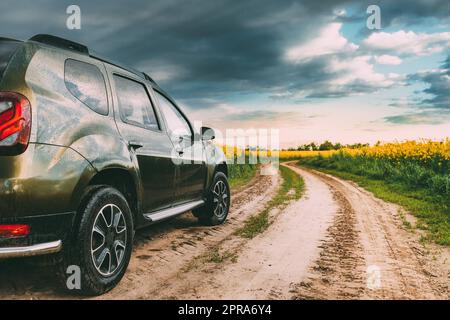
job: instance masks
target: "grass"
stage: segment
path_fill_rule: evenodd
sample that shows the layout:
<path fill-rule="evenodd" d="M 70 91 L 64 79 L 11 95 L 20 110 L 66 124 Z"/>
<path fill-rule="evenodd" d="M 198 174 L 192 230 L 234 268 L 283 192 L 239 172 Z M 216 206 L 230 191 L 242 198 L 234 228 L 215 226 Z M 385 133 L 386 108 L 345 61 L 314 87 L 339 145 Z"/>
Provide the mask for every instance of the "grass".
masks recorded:
<path fill-rule="evenodd" d="M 248 155 L 245 155 L 244 163 L 239 163 L 237 155 L 235 154 L 232 160 L 232 164 L 228 165 L 228 169 L 229 183 L 231 188 L 235 188 L 243 186 L 249 183 L 256 174 L 258 168 L 258 164 L 250 164 L 250 159 Z"/>
<path fill-rule="evenodd" d="M 403 211 L 401 210 L 399 210 L 398 213 L 404 227 L 409 230 L 413 229 L 413 225 L 408 221 Z"/>
<path fill-rule="evenodd" d="M 398 204 L 418 218 L 416 228 L 427 230 L 427 235 L 423 237 L 423 241 L 433 241 L 442 245 L 450 245 L 450 199 L 444 189 L 440 192 L 427 183 L 440 179 L 438 173 L 434 174 L 430 171 L 425 172 L 423 168 L 418 168 L 395 166 L 391 166 L 377 162 L 336 155 L 326 159 L 322 157 L 314 157 L 301 159 L 299 163 L 339 177 L 344 179 L 353 181 L 372 193 L 377 197 L 386 201 Z M 430 175 L 429 179 L 419 180 L 426 175 Z"/>
<path fill-rule="evenodd" d="M 228 166 L 229 170 L 229 183 L 231 188 L 235 188 L 243 186 L 250 182 L 255 175 L 257 171 L 258 165 L 245 163 L 246 164 L 232 164 Z"/>
<path fill-rule="evenodd" d="M 236 231 L 236 234 L 242 237 L 251 239 L 268 228 L 270 224 L 269 213 L 273 208 L 282 206 L 291 200 L 298 199 L 301 197 L 304 191 L 305 187 L 303 179 L 296 173 L 290 169 L 282 166 L 280 166 L 280 172 L 283 179 L 282 184 L 277 193 L 268 203 L 262 211 L 256 215 L 251 217 L 244 222 L 244 226 Z"/>
<path fill-rule="evenodd" d="M 234 264 L 237 260 L 237 254 L 229 251 L 226 251 L 222 253 L 218 250 L 220 249 L 216 247 L 212 251 L 208 253 L 203 257 L 203 261 L 206 262 L 214 263 L 219 264 L 229 260 Z"/>
<path fill-rule="evenodd" d="M 192 270 L 197 270 L 203 266 L 208 263 L 219 264 L 225 263 L 225 262 L 229 261 L 232 263 L 236 263 L 238 258 L 237 252 L 226 250 L 227 251 L 220 250 L 220 243 L 211 248 L 211 251 L 202 254 L 193 259 L 182 269 L 182 273 L 188 272 Z"/>

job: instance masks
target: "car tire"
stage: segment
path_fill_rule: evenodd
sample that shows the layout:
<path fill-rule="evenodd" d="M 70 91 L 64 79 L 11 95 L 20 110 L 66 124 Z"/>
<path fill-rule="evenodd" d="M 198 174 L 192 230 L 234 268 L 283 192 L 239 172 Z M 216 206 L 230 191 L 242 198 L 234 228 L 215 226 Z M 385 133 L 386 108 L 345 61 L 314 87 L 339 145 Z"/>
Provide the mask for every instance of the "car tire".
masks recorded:
<path fill-rule="evenodd" d="M 63 247 L 62 260 L 59 264 L 60 279 L 66 290 L 84 295 L 100 295 L 109 291 L 119 283 L 126 271 L 131 256 L 134 232 L 132 213 L 125 197 L 117 189 L 107 186 L 93 186 L 87 193 L 78 213 L 80 218 L 68 244 Z M 71 278 L 78 269 L 80 277 L 79 283 L 82 287 L 77 287 L 76 279 Z"/>
<path fill-rule="evenodd" d="M 198 218 L 200 223 L 206 225 L 219 225 L 224 223 L 228 215 L 230 207 L 230 188 L 228 182 L 227 177 L 224 173 L 220 172 L 216 172 L 214 178 L 207 196 L 205 205 L 197 209 L 193 210 L 193 214 Z"/>

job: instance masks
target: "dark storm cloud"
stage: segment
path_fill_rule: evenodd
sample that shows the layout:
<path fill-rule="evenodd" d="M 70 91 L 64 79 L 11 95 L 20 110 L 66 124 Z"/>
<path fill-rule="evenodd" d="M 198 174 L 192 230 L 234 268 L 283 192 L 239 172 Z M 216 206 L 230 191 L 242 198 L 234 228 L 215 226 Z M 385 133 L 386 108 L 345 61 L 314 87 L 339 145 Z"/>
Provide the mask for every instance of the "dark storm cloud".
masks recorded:
<path fill-rule="evenodd" d="M 293 45 L 310 40 L 326 24 L 336 20 L 333 11 L 349 6 L 356 7 L 361 14 L 353 16 L 353 21 L 361 21 L 361 28 L 365 27 L 367 5 L 379 3 L 375 1 L 342 1 L 251 0 L 243 1 L 207 0 L 99 1 L 76 1 L 82 12 L 82 31 L 72 31 L 65 29 L 66 9 L 73 1 L 21 1 L 3 0 L 0 5 L 0 26 L 3 35 L 25 39 L 36 33 L 49 33 L 69 38 L 84 43 L 96 51 L 113 59 L 138 68 L 163 81 L 162 85 L 178 99 L 192 108 L 203 108 L 215 103 L 225 102 L 244 94 L 262 94 L 297 99 L 297 92 L 307 92 L 302 98 L 334 98 L 356 93 L 374 91 L 373 86 L 358 79 L 339 88 L 331 88 L 329 82 L 343 74 L 329 70 L 329 56 L 318 57 L 298 64 L 287 63 L 284 58 L 285 50 Z M 384 23 L 390 23 L 396 19 L 402 19 L 407 22 L 428 17 L 449 18 L 448 0 L 437 1 L 384 1 L 380 4 Z"/>
<path fill-rule="evenodd" d="M 65 28 L 65 8 L 71 3 L 67 1 L 56 2 L 4 1 L 0 4 L 0 11 L 8 15 L 1 14 L 0 25 L 3 34 L 28 39 L 33 33 L 44 32 L 67 37 L 86 44 L 91 48 L 113 59 L 142 69 L 151 75 L 157 69 L 156 78 L 167 70 L 173 70 L 164 85 L 180 99 L 188 99 L 192 97 L 221 97 L 237 92 L 264 92 L 288 86 L 293 77 L 302 78 L 305 71 L 313 82 L 322 75 L 316 73 L 312 75 L 307 66 L 298 70 L 289 69 L 282 60 L 283 50 L 293 38 L 297 43 L 309 38 L 311 33 L 332 19 L 333 8 L 344 1 L 247 0 L 241 2 L 220 0 L 212 1 L 196 0 L 186 1 L 163 0 L 150 2 L 136 1 L 110 1 L 106 2 L 78 1 L 82 14 L 82 31 L 70 31 Z"/>
<path fill-rule="evenodd" d="M 430 110 L 421 112 L 413 113 L 409 113 L 401 115 L 385 117 L 384 120 L 389 123 L 397 124 L 414 125 L 436 125 L 443 124 L 447 123 L 450 119 L 450 115 L 443 110 Z"/>
<path fill-rule="evenodd" d="M 178 2 L 173 5 L 173 11 L 178 12 L 175 19 L 159 19 L 149 23 L 149 27 L 137 33 L 141 33 L 129 47 L 136 48 L 131 55 L 143 62 L 140 66 L 151 74 L 153 69 L 164 70 L 165 66 L 175 66 L 175 73 L 164 83 L 178 98 L 185 99 L 192 97 L 207 97 L 220 100 L 227 96 L 243 92 L 268 93 L 279 88 L 285 88 L 295 78 L 304 78 L 300 71 L 305 71 L 307 66 L 296 72 L 283 62 L 282 58 L 287 42 L 293 40 L 302 41 L 308 38 L 308 32 L 313 30 L 329 19 L 332 9 L 327 3 L 311 5 L 294 1 L 258 1 L 239 2 L 211 1 L 198 1 L 186 4 Z M 122 51 L 118 59 L 128 61 L 128 54 Z M 134 25 L 123 29 L 123 33 L 132 33 Z M 113 49 L 111 53 L 120 51 Z"/>
<path fill-rule="evenodd" d="M 383 27 L 389 26 L 395 23 L 407 25 L 414 25 L 426 19 L 432 18 L 436 18 L 440 20 L 448 20 L 450 16 L 450 4 L 448 0 L 417 0 L 413 1 L 407 0 L 399 0 L 393 1 L 380 0 L 376 1 L 367 1 L 371 4 L 376 4 L 380 6 L 384 23 Z"/>
<path fill-rule="evenodd" d="M 409 75 L 407 80 L 410 84 L 419 82 L 421 83 L 425 83 L 427 87 L 421 91 L 415 93 L 418 94 L 427 94 L 430 98 L 420 98 L 416 97 L 409 106 L 412 106 L 423 110 L 417 112 L 394 116 L 386 117 L 383 119 L 387 122 L 397 124 L 429 124 L 434 125 L 446 123 L 450 120 L 450 54 L 442 64 L 442 68 Z M 393 102 L 392 106 L 397 106 L 397 104 Z"/>
<path fill-rule="evenodd" d="M 241 112 L 236 114 L 231 114 L 224 117 L 225 120 L 240 122 L 244 122 L 250 120 L 260 121 L 260 120 L 264 121 L 268 121 L 283 120 L 291 119 L 298 114 L 291 112 L 281 112 L 265 110 L 256 110 L 254 111 Z"/>
<path fill-rule="evenodd" d="M 442 69 L 437 69 L 419 73 L 413 74 L 409 76 L 409 81 L 414 83 L 418 81 L 426 84 L 427 88 L 422 91 L 423 93 L 427 94 L 432 97 L 424 99 L 419 102 L 419 106 L 446 109 L 450 110 L 450 54 L 447 59 L 442 63 Z"/>
<path fill-rule="evenodd" d="M 384 29 L 394 25 L 399 26 L 415 26 L 427 20 L 434 19 L 448 23 L 450 20 L 450 2 L 447 0 L 394 0 L 364 0 L 362 1 L 353 1 L 353 13 L 347 16 L 341 17 L 337 20 L 344 22 L 356 22 L 367 19 L 366 9 L 370 5 L 377 5 L 380 7 L 382 27 Z M 360 29 L 360 36 L 364 37 L 370 34 L 372 31 L 367 29 L 364 24 Z"/>
<path fill-rule="evenodd" d="M 450 56 L 449 54 L 446 60 L 445 60 L 443 64 L 443 68 L 446 69 L 450 70 Z"/>

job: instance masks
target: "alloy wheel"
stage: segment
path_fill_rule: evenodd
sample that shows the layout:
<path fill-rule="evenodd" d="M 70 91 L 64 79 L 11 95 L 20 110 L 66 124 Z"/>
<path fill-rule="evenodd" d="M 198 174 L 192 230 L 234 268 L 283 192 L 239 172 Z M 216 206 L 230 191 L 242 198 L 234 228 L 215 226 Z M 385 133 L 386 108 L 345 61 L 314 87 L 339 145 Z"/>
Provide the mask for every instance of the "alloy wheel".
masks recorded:
<path fill-rule="evenodd" d="M 127 243 L 127 229 L 125 217 L 121 209 L 117 206 L 113 204 L 108 204 L 101 208 L 96 217 L 93 226 L 91 234 L 91 253 L 92 261 L 97 271 L 104 276 L 110 276 L 118 270 L 124 257 Z"/>
<path fill-rule="evenodd" d="M 219 180 L 215 185 L 213 189 L 214 214 L 215 215 L 220 219 L 224 217 L 227 214 L 228 210 L 228 197 L 229 199 L 228 189 L 223 181 Z"/>

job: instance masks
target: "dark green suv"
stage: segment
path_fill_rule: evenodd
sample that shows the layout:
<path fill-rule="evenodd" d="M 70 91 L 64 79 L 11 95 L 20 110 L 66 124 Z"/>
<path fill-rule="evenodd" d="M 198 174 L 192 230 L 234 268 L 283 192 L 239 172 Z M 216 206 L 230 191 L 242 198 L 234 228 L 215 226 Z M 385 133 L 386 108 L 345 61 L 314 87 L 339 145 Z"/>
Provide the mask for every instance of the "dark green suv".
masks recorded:
<path fill-rule="evenodd" d="M 81 290 L 88 294 L 101 294 L 113 288 L 124 275 L 131 256 L 134 232 L 138 228 L 190 211 L 204 224 L 214 225 L 223 223 L 228 215 L 230 200 L 226 160 L 222 151 L 211 142 L 214 137 L 213 129 L 202 127 L 198 132 L 172 99 L 146 74 L 117 64 L 93 54 L 83 45 L 50 35 L 37 35 L 27 41 L 0 38 L 0 259 L 7 258 L 51 254 L 63 276 L 69 266 L 78 266 L 81 271 Z"/>

